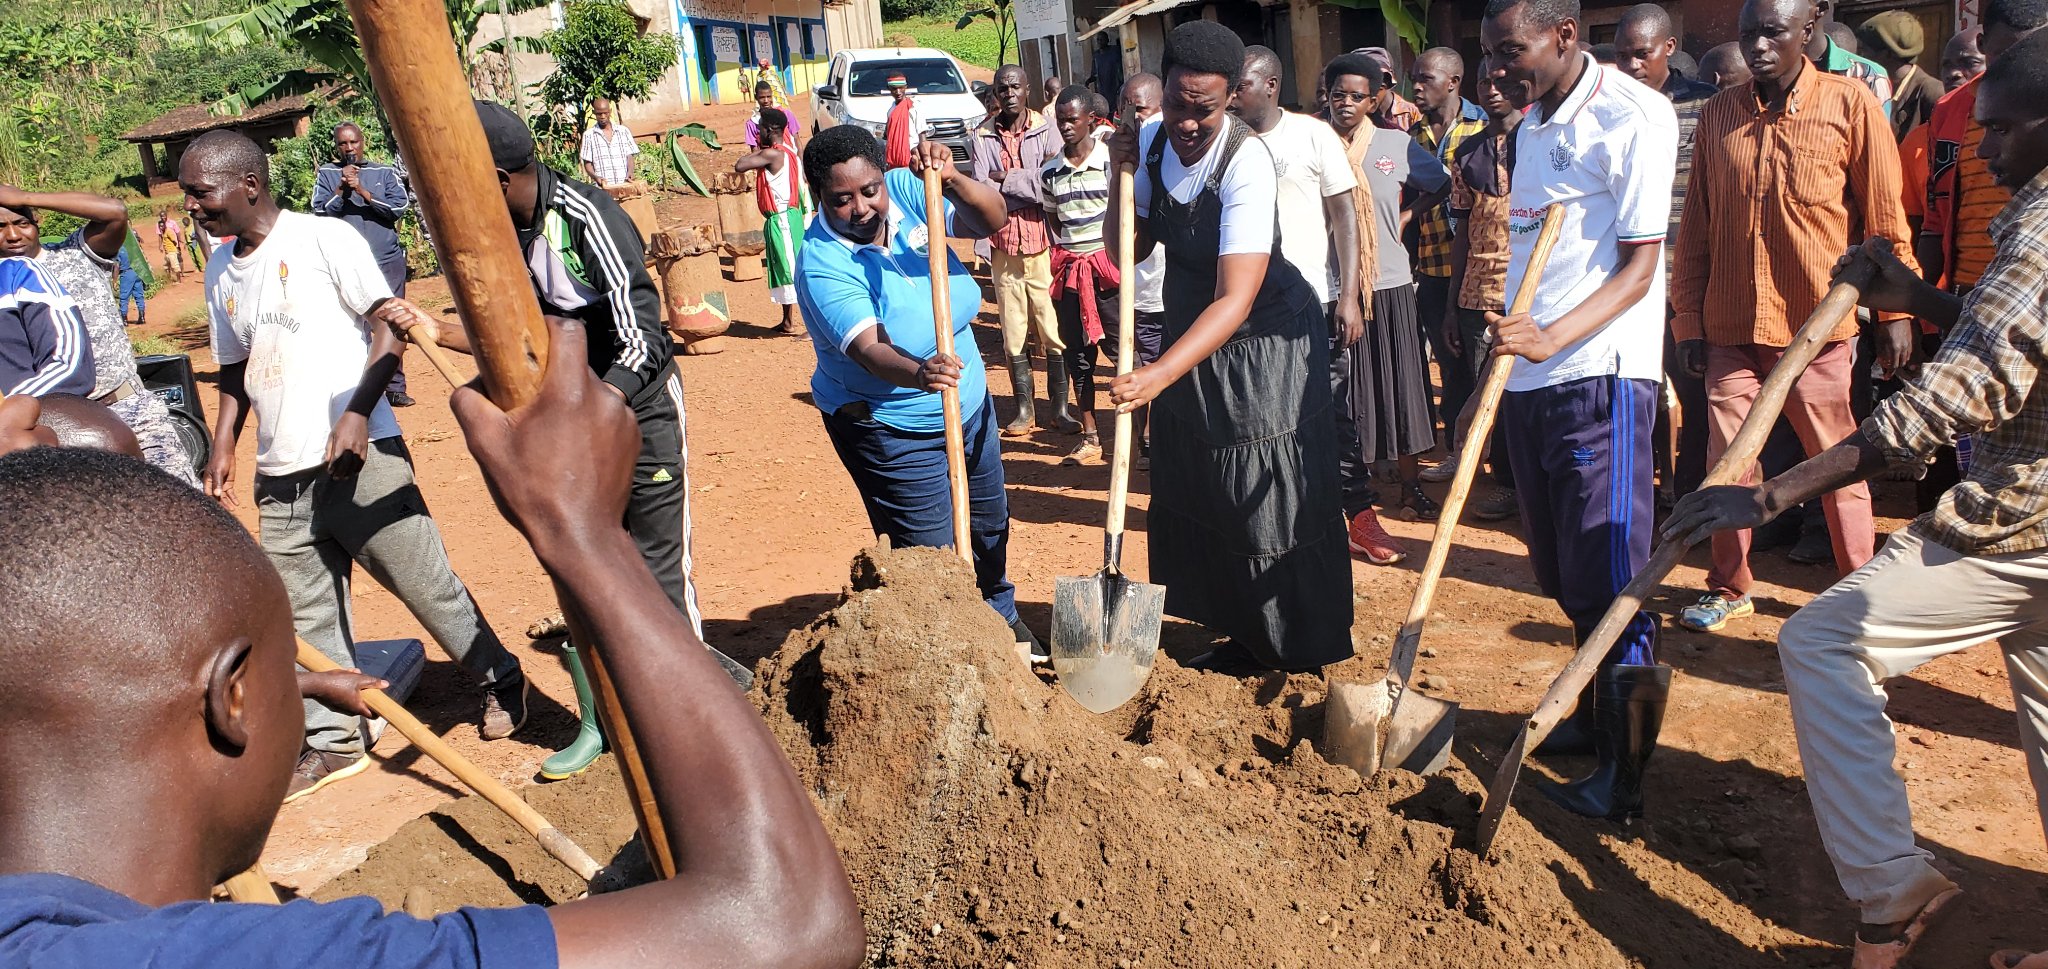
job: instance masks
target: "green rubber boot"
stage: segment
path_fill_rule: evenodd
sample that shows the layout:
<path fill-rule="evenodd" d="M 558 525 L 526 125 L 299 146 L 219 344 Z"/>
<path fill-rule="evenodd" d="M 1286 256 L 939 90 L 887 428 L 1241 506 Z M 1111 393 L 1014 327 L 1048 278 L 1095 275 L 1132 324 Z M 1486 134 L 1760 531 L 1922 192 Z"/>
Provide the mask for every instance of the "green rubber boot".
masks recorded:
<path fill-rule="evenodd" d="M 598 717 L 598 713 L 588 675 L 574 647 L 565 643 L 563 647 L 564 663 L 572 678 L 581 722 L 579 733 L 570 744 L 550 757 L 541 765 L 540 776 L 546 780 L 560 780 L 574 776 L 589 768 L 604 750 L 605 744 Z"/>

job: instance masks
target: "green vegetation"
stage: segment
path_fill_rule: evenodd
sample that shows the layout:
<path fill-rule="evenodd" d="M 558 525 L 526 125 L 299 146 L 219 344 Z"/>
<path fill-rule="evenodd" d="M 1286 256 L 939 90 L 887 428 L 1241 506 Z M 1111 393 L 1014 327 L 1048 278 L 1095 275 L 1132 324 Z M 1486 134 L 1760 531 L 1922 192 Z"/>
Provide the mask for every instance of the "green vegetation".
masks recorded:
<path fill-rule="evenodd" d="M 948 52 L 964 63 L 992 69 L 1000 65 L 998 29 L 994 22 L 985 18 L 976 18 L 965 29 L 956 29 L 957 16 L 948 15 L 935 20 L 893 22 L 885 25 L 885 35 L 906 34 L 914 39 L 916 46 L 929 47 Z"/>
<path fill-rule="evenodd" d="M 148 335 L 138 336 L 130 335 L 131 348 L 136 356 L 163 355 L 174 355 L 185 352 L 177 343 L 163 336 L 157 335 Z"/>
<path fill-rule="evenodd" d="M 585 127 L 585 112 L 591 99 L 642 100 L 651 92 L 654 83 L 676 62 L 676 45 L 659 38 L 642 35 L 632 10 L 623 0 L 572 0 L 566 6 L 562 28 L 549 32 L 541 39 L 556 62 L 556 70 L 541 83 L 541 93 L 545 103 L 572 105 L 576 129 Z"/>
<path fill-rule="evenodd" d="M 958 15 L 964 5 L 963 0 L 880 0 L 880 12 L 885 23 L 892 25 L 897 21 L 936 21 L 942 19 L 949 19 Z"/>
<path fill-rule="evenodd" d="M 165 42 L 165 4 L 140 5 L 104 0 L 9 0 L 6 19 L 0 22 L 0 180 L 33 188 L 75 188 L 114 193 L 140 193 L 140 163 L 135 149 L 117 136 L 175 107 L 217 99 L 254 78 L 305 65 L 305 58 L 273 45 L 254 44 L 227 56 Z M 176 16 L 208 16 L 234 0 L 191 0 Z"/>

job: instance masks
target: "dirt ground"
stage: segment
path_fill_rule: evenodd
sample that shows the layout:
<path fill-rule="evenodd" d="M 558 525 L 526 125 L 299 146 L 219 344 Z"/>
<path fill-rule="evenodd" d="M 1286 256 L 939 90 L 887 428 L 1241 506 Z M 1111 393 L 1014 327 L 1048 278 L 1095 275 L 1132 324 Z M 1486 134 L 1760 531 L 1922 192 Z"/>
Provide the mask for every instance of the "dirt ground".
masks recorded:
<path fill-rule="evenodd" d="M 1841 897 L 1814 830 L 1773 647 L 1778 624 L 1833 579 L 1832 568 L 1788 565 L 1780 550 L 1756 555 L 1758 615 L 1710 636 L 1681 631 L 1669 620 L 1703 582 L 1703 549 L 1673 575 L 1651 607 L 1666 617 L 1660 657 L 1678 668 L 1673 700 L 1649 784 L 1651 821 L 1627 832 L 1549 811 L 1527 787 L 1517 801 L 1532 847 L 1515 861 L 1521 883 L 1561 896 L 1586 935 L 1559 934 L 1536 956 L 1565 965 L 1844 965 L 1853 913 Z M 736 325 L 722 355 L 679 358 L 688 404 L 695 575 L 710 642 L 748 663 L 761 661 L 843 599 L 850 557 L 873 542 L 851 484 L 832 453 L 807 389 L 814 358 L 807 340 L 772 335 L 776 313 L 759 282 L 727 286 Z M 2005 667 L 1992 646 L 1942 659 L 1891 685 L 1891 709 L 1899 724 L 1899 768 L 1909 784 L 1920 837 L 1969 893 L 1963 911 L 1930 939 L 1920 966 L 1979 966 L 1993 947 L 2047 945 L 2048 855 L 2018 751 Z M 455 566 L 538 686 L 534 718 L 515 739 L 485 744 L 476 735 L 479 694 L 436 647 L 412 708 L 458 749 L 510 784 L 531 782 L 540 761 L 573 734 L 572 691 L 558 662 L 520 635 L 527 623 L 555 608 L 544 578 L 520 539 L 492 510 L 431 369 L 415 355 L 406 364 L 418 405 L 398 415 Z M 1570 653 L 1570 635 L 1555 607 L 1536 592 L 1516 524 L 1465 522 L 1426 633 L 1421 673 L 1463 707 L 1452 782 L 1463 790 L 1490 776 L 1513 731 Z M 309 895 L 362 864 L 376 845 L 461 792 L 452 777 L 392 736 L 379 744 L 377 768 L 282 811 L 263 863 L 287 890 Z M 1054 578 L 1098 569 L 1106 466 L 1058 467 L 1070 439 L 1047 432 L 1004 448 L 1013 520 L 1010 566 L 1026 621 L 1045 631 Z M 1389 522 L 1417 554 L 1397 568 L 1354 563 L 1358 658 L 1332 671 L 1341 678 L 1372 678 L 1406 609 L 1430 526 Z M 1106 964 L 1131 957 L 1114 944 L 1075 950 L 984 940 L 985 948 L 916 946 L 938 964 Z M 1168 965 L 1335 964 L 1339 951 L 1263 955 L 1257 944 L 1200 947 L 1171 938 L 1149 940 Z M 193 345 L 211 415 L 213 365 L 195 316 L 199 283 L 191 276 L 157 297 L 151 327 Z M 355 618 L 361 638 L 420 637 L 419 625 L 372 580 L 356 584 Z M 1210 832 L 1146 829 L 1147 838 L 1082 869 L 1105 879 L 1154 855 L 1204 851 Z M 542 791 L 533 798 L 565 828 L 608 856 L 621 840 L 616 815 L 588 818 L 586 801 Z M 1342 900 L 1300 897 L 1293 868 L 1275 865 L 1257 893 L 1327 913 Z M 1247 730 L 1242 750 L 1220 750 L 1207 767 L 1235 758 L 1284 762 L 1286 735 Z M 1900 528 L 1910 505 L 1910 485 L 1878 484 L 1879 530 Z M 1137 475 L 1127 563 L 1144 575 L 1146 481 Z M 1210 642 L 1202 630 L 1169 620 L 1163 645 L 1184 659 Z M 1193 920 L 1194 929 L 1256 941 L 1266 921 Z M 1022 848 L 988 878 L 1043 879 Z M 738 145 L 741 108 L 697 115 Z M 1140 798 L 1131 780 L 1104 775 L 1091 798 Z M 1435 799 L 1438 828 L 1467 828 L 1470 808 Z M 1397 942 L 1411 927 L 1395 925 L 1381 944 L 1417 962 L 1429 944 Z M 662 206 L 667 219 L 705 218 L 709 203 L 686 199 Z M 985 362 L 999 359 L 991 304 L 977 333 Z M 1415 845 L 1353 838 L 1353 851 L 1402 853 Z M 412 293 L 430 306 L 447 298 L 440 280 L 418 281 Z M 1182 898 L 1125 896 L 1115 906 L 1180 906 Z M 238 467 L 243 494 L 253 465 L 253 435 L 245 436 Z M 991 366 L 990 387 L 1008 410 L 1008 376 Z M 1058 923 L 1030 921 L 1030 931 L 1058 935 Z M 1445 882 L 1414 882 L 1412 890 L 1444 891 Z M 1415 910 L 1393 905 L 1382 913 L 1413 919 Z M 1378 954 L 1359 936 L 1349 953 Z M 517 885 L 502 900 L 535 898 Z M 1092 928 L 1098 915 L 1066 914 Z M 1069 703 L 1059 716 L 1088 717 Z"/>

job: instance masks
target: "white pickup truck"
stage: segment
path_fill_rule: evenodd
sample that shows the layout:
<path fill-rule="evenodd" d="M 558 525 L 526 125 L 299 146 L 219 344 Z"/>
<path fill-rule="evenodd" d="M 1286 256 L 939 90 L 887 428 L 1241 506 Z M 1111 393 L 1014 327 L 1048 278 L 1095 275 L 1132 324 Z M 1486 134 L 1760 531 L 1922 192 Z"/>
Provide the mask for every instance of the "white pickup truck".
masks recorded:
<path fill-rule="evenodd" d="M 945 52 L 927 48 L 842 49 L 831 56 L 826 81 L 811 92 L 814 131 L 841 124 L 858 124 L 881 138 L 893 100 L 886 87 L 889 76 L 901 73 L 915 92 L 916 107 L 931 137 L 949 146 L 957 163 L 966 164 L 971 158 L 970 135 L 986 114 L 986 107 L 972 93 L 958 62 Z"/>

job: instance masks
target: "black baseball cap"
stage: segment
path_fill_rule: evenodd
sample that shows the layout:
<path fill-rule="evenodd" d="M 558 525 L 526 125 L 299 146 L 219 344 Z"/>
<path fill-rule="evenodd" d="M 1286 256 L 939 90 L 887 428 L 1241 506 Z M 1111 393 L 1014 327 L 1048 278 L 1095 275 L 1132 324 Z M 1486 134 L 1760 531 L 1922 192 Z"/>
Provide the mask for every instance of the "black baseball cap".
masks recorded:
<path fill-rule="evenodd" d="M 521 171 L 531 165 L 535 159 L 535 145 L 531 129 L 512 110 L 495 102 L 476 100 L 474 104 L 489 147 L 494 166 L 498 169 L 509 172 Z"/>

